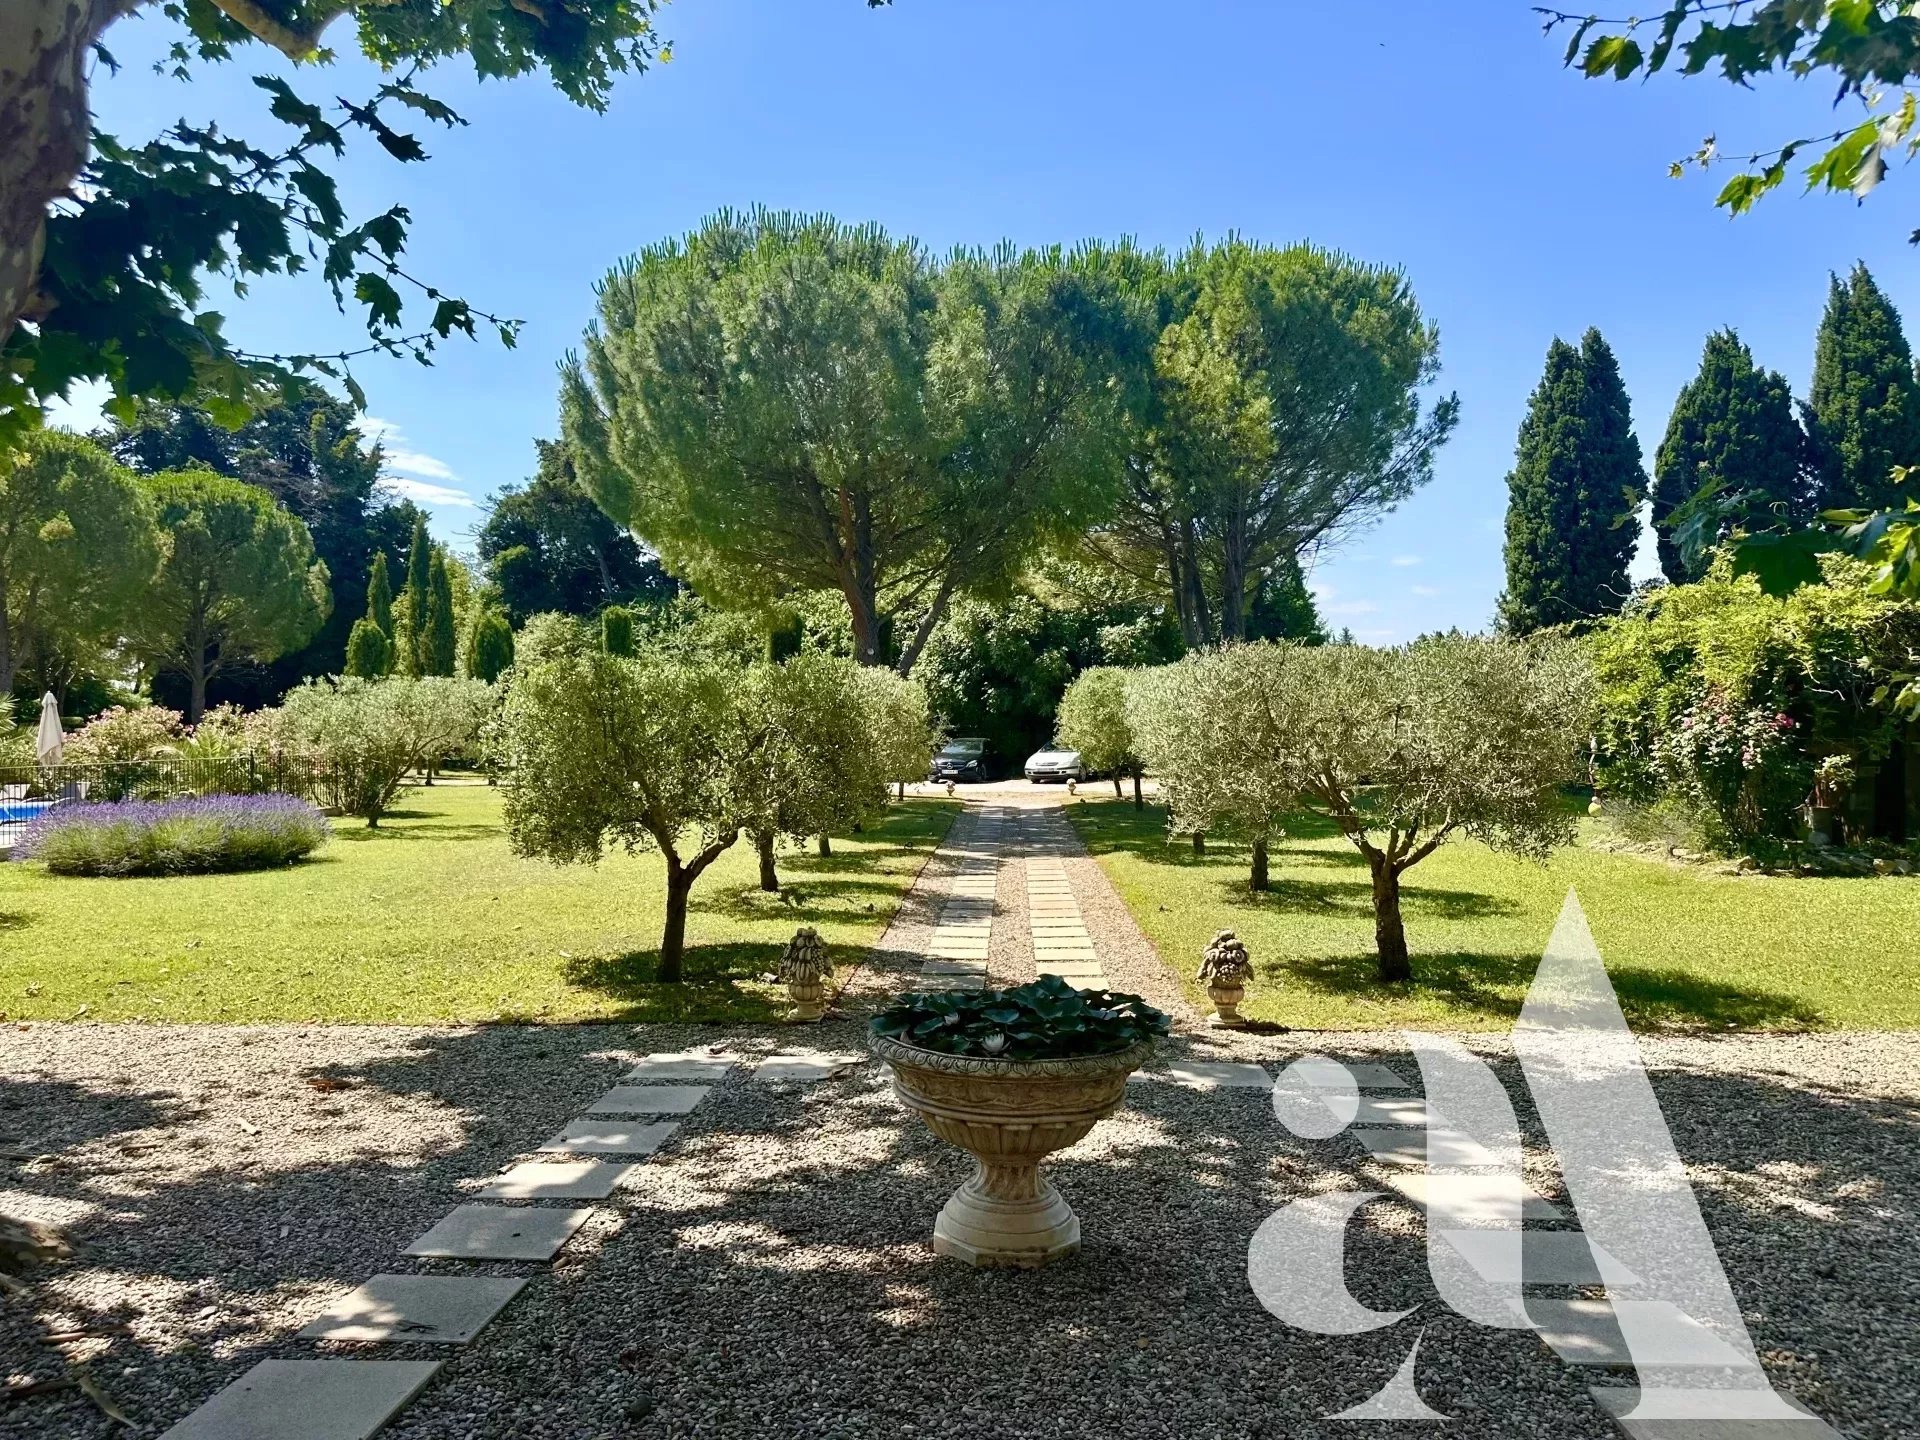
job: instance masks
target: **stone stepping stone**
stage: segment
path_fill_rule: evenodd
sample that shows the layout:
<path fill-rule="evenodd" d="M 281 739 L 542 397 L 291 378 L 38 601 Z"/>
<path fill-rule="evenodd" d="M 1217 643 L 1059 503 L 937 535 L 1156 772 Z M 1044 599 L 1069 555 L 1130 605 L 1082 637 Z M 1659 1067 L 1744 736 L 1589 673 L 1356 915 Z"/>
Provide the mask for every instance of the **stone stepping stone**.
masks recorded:
<path fill-rule="evenodd" d="M 923 964 L 921 973 L 927 975 L 975 975 L 984 974 L 987 968 L 985 961 L 973 962 L 974 961 L 941 959 L 928 961 Z"/>
<path fill-rule="evenodd" d="M 1629 1440 L 1844 1440 L 1840 1433 L 1815 1416 L 1792 1397 L 1774 1392 L 1790 1409 L 1800 1412 L 1801 1418 L 1737 1419 L 1741 1400 L 1751 1407 L 1750 1390 L 1658 1390 L 1656 1400 L 1666 1409 L 1694 1411 L 1682 1418 L 1628 1418 L 1627 1413 L 1639 1403 L 1639 1387 L 1609 1385 L 1589 1387 L 1589 1394 Z"/>
<path fill-rule="evenodd" d="M 1382 1064 L 1336 1061 L 1352 1074 L 1358 1089 L 1407 1089 L 1411 1087 L 1397 1072 Z M 1308 1085 L 1324 1085 L 1324 1081 L 1316 1074 L 1304 1076 Z"/>
<path fill-rule="evenodd" d="M 627 1082 L 676 1081 L 718 1081 L 726 1076 L 736 1062 L 732 1058 L 674 1054 L 656 1054 L 643 1057 L 622 1078 Z"/>
<path fill-rule="evenodd" d="M 751 1077 L 758 1082 L 799 1081 L 816 1081 L 829 1078 L 865 1064 L 866 1056 L 809 1052 L 796 1054 L 770 1056 L 762 1060 Z"/>
<path fill-rule="evenodd" d="M 1448 1217 L 1465 1224 L 1504 1223 L 1510 1220 L 1517 1202 L 1521 1220 L 1565 1220 L 1563 1209 L 1531 1191 L 1510 1175 L 1457 1174 L 1431 1174 L 1422 1169 L 1387 1174 L 1383 1182 L 1412 1204 L 1429 1209 L 1436 1194 Z"/>
<path fill-rule="evenodd" d="M 390 1341 L 467 1344 L 507 1305 L 527 1282 L 521 1278 L 382 1274 L 331 1303 L 321 1315 L 297 1333 L 301 1339 L 367 1342 Z"/>
<path fill-rule="evenodd" d="M 404 1250 L 407 1255 L 470 1260 L 551 1260 L 593 1212 L 588 1206 L 568 1209 L 468 1204 L 459 1206 Z"/>
<path fill-rule="evenodd" d="M 1251 1088 L 1270 1089 L 1273 1081 L 1262 1066 L 1248 1063 L 1224 1063 L 1185 1061 L 1169 1062 L 1162 1070 L 1133 1072 L 1129 1081 L 1160 1081 L 1201 1089 L 1228 1088 Z"/>
<path fill-rule="evenodd" d="M 1395 1129 L 1353 1129 L 1348 1132 L 1375 1158 L 1389 1164 L 1414 1167 L 1465 1168 L 1499 1167 L 1502 1163 L 1499 1156 L 1462 1132 L 1440 1129 L 1399 1128 Z"/>
<path fill-rule="evenodd" d="M 1430 1120 L 1426 1099 L 1417 1097 L 1382 1097 L 1360 1096 L 1352 1123 L 1364 1125 L 1412 1127 L 1426 1126 Z"/>
<path fill-rule="evenodd" d="M 477 1192 L 481 1198 L 527 1200 L 554 1199 L 602 1199 L 608 1197 L 639 1166 L 598 1161 L 533 1161 L 516 1165 Z"/>
<path fill-rule="evenodd" d="M 584 1113 L 591 1115 L 628 1114 L 669 1114 L 682 1115 L 692 1112 L 710 1092 L 711 1087 L 700 1085 L 617 1085 L 598 1098 Z"/>
<path fill-rule="evenodd" d="M 1583 1233 L 1575 1231 L 1509 1230 L 1448 1230 L 1437 1232 L 1484 1280 L 1497 1285 L 1553 1285 L 1557 1286 L 1634 1285 L 1639 1279 L 1606 1250 L 1591 1243 Z"/>
<path fill-rule="evenodd" d="M 559 1132 L 538 1148 L 543 1153 L 650 1155 L 678 1129 L 677 1122 L 638 1123 L 633 1121 L 576 1119 L 567 1123 Z"/>
<path fill-rule="evenodd" d="M 413 1399 L 440 1368 L 440 1361 L 301 1360 L 271 1359 L 261 1361 L 165 1433 L 160 1440 L 367 1440 Z"/>
<path fill-rule="evenodd" d="M 1510 1307 L 1527 1318 L 1543 1341 L 1567 1364 L 1598 1367 L 1699 1367 L 1733 1369 L 1751 1369 L 1749 1361 L 1729 1343 L 1669 1302 L 1532 1297 L 1508 1301 Z M 1629 1349 L 1624 1331 L 1631 1331 L 1636 1348 Z"/>

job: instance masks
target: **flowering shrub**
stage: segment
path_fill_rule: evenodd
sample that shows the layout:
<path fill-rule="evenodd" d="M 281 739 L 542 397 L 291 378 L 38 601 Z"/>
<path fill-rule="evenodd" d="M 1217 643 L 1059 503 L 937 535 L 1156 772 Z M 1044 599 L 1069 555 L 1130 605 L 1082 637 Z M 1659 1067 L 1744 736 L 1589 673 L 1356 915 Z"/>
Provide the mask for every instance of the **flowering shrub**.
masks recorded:
<path fill-rule="evenodd" d="M 1812 769 L 1805 757 L 1798 725 L 1790 715 L 1762 705 L 1736 708 L 1717 692 L 1684 712 L 1673 728 L 1653 741 L 1653 759 L 1672 786 L 1701 809 L 1716 842 L 1740 845 L 1792 836 L 1796 831 L 1800 807 L 1813 781 Z"/>
<path fill-rule="evenodd" d="M 43 862 L 52 874 L 95 876 L 173 875 L 247 870 L 287 865 L 324 845 L 330 833 L 326 819 L 309 802 L 284 793 L 250 796 L 214 796 L 166 801 L 68 805 L 51 809 L 29 824 L 14 858 Z"/>
<path fill-rule="evenodd" d="M 146 760 L 171 750 L 184 734 L 181 714 L 159 706 L 133 708 L 114 706 L 102 712 L 65 740 L 63 758 L 67 763 L 103 765 Z"/>

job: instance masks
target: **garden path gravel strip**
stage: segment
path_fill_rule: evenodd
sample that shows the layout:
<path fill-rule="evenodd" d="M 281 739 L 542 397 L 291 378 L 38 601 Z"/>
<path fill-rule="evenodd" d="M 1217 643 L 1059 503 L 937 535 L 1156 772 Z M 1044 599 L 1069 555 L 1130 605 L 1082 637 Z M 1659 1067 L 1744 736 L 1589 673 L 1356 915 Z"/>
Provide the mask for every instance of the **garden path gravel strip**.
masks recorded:
<path fill-rule="evenodd" d="M 0 1149 L 37 1158 L 0 1167 L 0 1206 L 68 1226 L 79 1253 L 0 1305 L 0 1353 L 11 1376 L 59 1379 L 60 1353 L 36 1334 L 92 1332 L 64 1345 L 136 1423 L 123 1431 L 71 1390 L 0 1405 L 0 1440 L 151 1440 L 263 1360 L 446 1361 L 422 1394 L 381 1433 L 402 1440 L 593 1440 L 597 1437 L 958 1437 L 1247 1440 L 1344 1435 L 1318 1417 L 1362 1400 L 1395 1371 L 1421 1325 L 1420 1390 L 1467 1435 L 1606 1440 L 1614 1424 L 1587 1395 L 1592 1369 L 1565 1364 L 1533 1334 L 1473 1327 L 1433 1305 L 1420 1210 L 1395 1197 L 1370 1204 L 1351 1229 L 1348 1271 L 1356 1296 L 1375 1309 L 1429 1303 L 1403 1324 L 1360 1337 L 1318 1337 L 1290 1330 L 1262 1310 L 1245 1283 L 1247 1241 L 1270 1212 L 1299 1193 L 1379 1181 L 1380 1169 L 1347 1140 L 1305 1141 L 1284 1132 L 1259 1088 L 1131 1085 L 1125 1108 L 1049 1167 L 1084 1222 L 1084 1254 L 1041 1273 L 976 1272 L 931 1256 L 932 1215 L 969 1163 L 898 1109 L 879 1065 L 860 1060 L 806 1084 L 754 1082 L 750 1066 L 776 1052 L 860 1053 L 856 1025 L 811 1027 L 505 1027 L 452 1030 L 298 1027 L 232 1029 L 40 1024 L 0 1032 Z M 1856 1440 L 1920 1434 L 1920 1378 L 1910 1360 L 1920 1328 L 1920 1049 L 1909 1035 L 1641 1039 L 1654 1083 L 1761 1356 L 1775 1383 Z M 737 1063 L 667 1144 L 601 1203 L 550 1267 L 401 1258 L 400 1249 L 656 1051 L 702 1054 L 716 1040 Z M 382 1274 L 541 1276 L 467 1345 L 318 1343 L 294 1337 L 343 1295 Z M 1419 1075 L 1397 1035 L 1207 1033 L 1175 1038 L 1177 1057 L 1277 1068 L 1306 1049 Z M 1504 1041 L 1463 1036 L 1506 1079 L 1528 1138 L 1527 1184 L 1566 1203 Z"/>

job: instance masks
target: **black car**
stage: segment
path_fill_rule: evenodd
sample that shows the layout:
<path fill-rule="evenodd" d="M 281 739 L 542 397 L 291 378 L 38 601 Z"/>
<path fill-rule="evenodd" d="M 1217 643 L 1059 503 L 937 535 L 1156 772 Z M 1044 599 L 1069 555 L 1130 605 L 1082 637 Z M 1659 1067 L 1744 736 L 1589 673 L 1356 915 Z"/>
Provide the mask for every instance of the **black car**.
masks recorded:
<path fill-rule="evenodd" d="M 959 782 L 985 780 L 989 778 L 985 739 L 978 737 L 961 737 L 949 740 L 932 757 L 929 772 L 929 781 L 936 783 L 951 781 Z"/>

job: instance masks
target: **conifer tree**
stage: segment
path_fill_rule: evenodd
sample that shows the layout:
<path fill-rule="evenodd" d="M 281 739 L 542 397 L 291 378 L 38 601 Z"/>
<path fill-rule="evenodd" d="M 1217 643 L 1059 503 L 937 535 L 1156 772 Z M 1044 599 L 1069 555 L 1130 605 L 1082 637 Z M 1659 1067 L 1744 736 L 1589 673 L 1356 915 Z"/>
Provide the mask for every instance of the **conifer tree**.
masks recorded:
<path fill-rule="evenodd" d="M 609 654 L 620 656 L 631 656 L 634 652 L 634 628 L 632 611 L 623 606 L 608 606 L 601 614 L 602 648 Z"/>
<path fill-rule="evenodd" d="M 390 663 L 391 645 L 387 637 L 372 618 L 368 617 L 356 621 L 349 635 L 344 664 L 344 675 L 365 680 L 377 680 L 386 674 Z"/>
<path fill-rule="evenodd" d="M 511 628 L 505 616 L 491 608 L 476 609 L 468 646 L 468 672 L 471 678 L 493 683 L 514 661 L 514 643 Z"/>
<path fill-rule="evenodd" d="M 390 645 L 395 635 L 393 599 L 385 553 L 377 550 L 371 561 L 367 598 L 367 618 L 375 625 Z"/>
<path fill-rule="evenodd" d="M 404 612 L 398 644 L 399 651 L 397 668 L 412 676 L 425 675 L 425 653 L 432 544 L 427 533 L 425 515 L 417 517 L 409 546 L 404 593 Z"/>
<path fill-rule="evenodd" d="M 1673 584 L 1698 579 L 1707 562 L 1703 555 L 1689 565 L 1675 541 L 1675 514 L 1710 484 L 1722 508 L 1724 531 L 1737 527 L 1753 532 L 1800 524 L 1807 518 L 1804 435 L 1795 416 L 1789 387 L 1781 373 L 1762 370 L 1733 330 L 1721 330 L 1707 337 L 1698 374 L 1679 392 L 1655 460 L 1651 511 L 1662 571 Z"/>
<path fill-rule="evenodd" d="M 1640 449 L 1631 427 L 1630 405 L 1612 352 L 1597 330 L 1589 329 L 1578 350 L 1557 337 L 1549 348 L 1543 378 L 1533 395 L 1519 433 L 1515 467 L 1508 477 L 1510 497 L 1506 521 L 1506 590 L 1499 600 L 1499 622 L 1509 633 L 1522 634 L 1557 624 L 1583 624 L 1619 609 L 1631 590 L 1627 571 L 1637 533 L 1633 520 L 1645 485 Z"/>
<path fill-rule="evenodd" d="M 1920 463 L 1920 382 L 1916 381 L 1912 354 L 1898 314 L 1864 266 L 1857 264 L 1846 281 L 1831 278 L 1828 304 L 1818 334 L 1808 409 L 1809 448 L 1815 479 L 1815 509 L 1890 508 L 1905 502 L 1891 478 L 1892 467 Z"/>
<path fill-rule="evenodd" d="M 456 630 L 453 595 L 444 549 L 435 545 L 431 549 L 425 629 L 422 636 L 421 673 L 428 676 L 453 676 L 456 663 Z"/>

